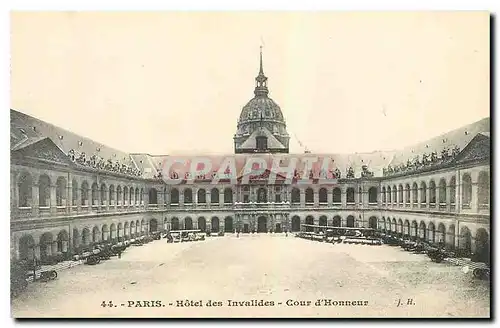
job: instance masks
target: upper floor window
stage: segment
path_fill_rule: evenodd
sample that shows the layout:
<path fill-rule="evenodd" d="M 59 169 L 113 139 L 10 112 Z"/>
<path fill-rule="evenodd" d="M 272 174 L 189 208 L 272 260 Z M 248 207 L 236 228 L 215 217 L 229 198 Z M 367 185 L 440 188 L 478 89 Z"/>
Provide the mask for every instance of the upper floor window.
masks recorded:
<path fill-rule="evenodd" d="M 260 150 L 266 150 L 267 148 L 267 137 L 263 136 L 258 136 L 257 138 L 256 136 L 257 149 Z"/>

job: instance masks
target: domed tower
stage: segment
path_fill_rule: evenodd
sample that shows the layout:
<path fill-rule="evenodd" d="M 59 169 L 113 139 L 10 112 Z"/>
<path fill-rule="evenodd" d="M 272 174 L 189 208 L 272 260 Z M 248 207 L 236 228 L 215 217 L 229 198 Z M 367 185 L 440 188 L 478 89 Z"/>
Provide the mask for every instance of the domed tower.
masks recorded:
<path fill-rule="evenodd" d="M 256 86 L 254 92 L 255 96 L 242 109 L 237 125 L 237 130 L 234 136 L 235 153 L 289 153 L 289 136 L 286 130 L 286 124 L 281 109 L 272 99 L 268 97 L 267 78 L 263 73 L 262 51 L 261 46 L 260 57 L 260 70 L 256 80 Z"/>

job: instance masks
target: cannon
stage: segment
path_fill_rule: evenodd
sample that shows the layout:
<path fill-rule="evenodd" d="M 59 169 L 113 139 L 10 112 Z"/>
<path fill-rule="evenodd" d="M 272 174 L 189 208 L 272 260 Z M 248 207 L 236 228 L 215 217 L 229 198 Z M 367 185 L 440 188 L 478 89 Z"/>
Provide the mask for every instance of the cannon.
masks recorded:
<path fill-rule="evenodd" d="M 473 276 L 478 279 L 483 280 L 488 280 L 490 277 L 490 269 L 488 268 L 475 268 L 473 271 Z"/>
<path fill-rule="evenodd" d="M 91 255 L 86 258 L 86 260 L 85 264 L 91 265 L 95 265 L 100 263 L 101 261 L 101 256 L 97 255 Z"/>
<path fill-rule="evenodd" d="M 446 255 L 444 251 L 438 248 L 431 248 L 427 250 L 427 254 L 431 259 L 434 262 L 439 263 L 443 261 L 446 257 Z"/>

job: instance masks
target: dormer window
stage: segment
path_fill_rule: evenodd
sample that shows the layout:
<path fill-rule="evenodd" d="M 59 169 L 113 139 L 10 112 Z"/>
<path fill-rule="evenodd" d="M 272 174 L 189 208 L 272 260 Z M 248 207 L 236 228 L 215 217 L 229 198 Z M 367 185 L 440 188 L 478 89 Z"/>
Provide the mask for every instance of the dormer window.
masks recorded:
<path fill-rule="evenodd" d="M 265 136 L 260 136 L 256 137 L 257 148 L 259 151 L 266 150 L 267 148 L 267 137 Z"/>

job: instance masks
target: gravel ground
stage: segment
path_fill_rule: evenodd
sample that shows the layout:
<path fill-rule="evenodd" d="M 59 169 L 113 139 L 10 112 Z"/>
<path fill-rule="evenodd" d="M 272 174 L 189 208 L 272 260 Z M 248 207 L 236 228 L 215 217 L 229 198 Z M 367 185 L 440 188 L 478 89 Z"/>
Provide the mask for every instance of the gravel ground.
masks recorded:
<path fill-rule="evenodd" d="M 433 263 L 427 256 L 408 253 L 398 247 L 358 245 L 333 245 L 276 234 L 257 234 L 253 235 L 213 237 L 201 242 L 168 244 L 164 239 L 139 247 L 129 247 L 120 260 L 115 257 L 96 266 L 82 265 L 60 272 L 57 281 L 30 284 L 25 292 L 12 301 L 12 316 L 19 317 L 273 317 L 489 317 L 489 283 L 472 279 L 472 273 L 464 274 L 458 266 Z M 267 306 L 228 306 L 228 300 L 238 301 L 275 302 Z M 178 301 L 194 301 L 203 306 L 176 306 Z M 341 301 L 359 301 L 357 306 L 342 304 Z M 316 300 L 328 299 L 332 303 L 316 305 Z M 112 307 L 101 307 L 102 301 L 114 303 Z M 209 307 L 208 301 L 221 303 Z M 399 300 L 404 304 L 397 307 Z"/>

